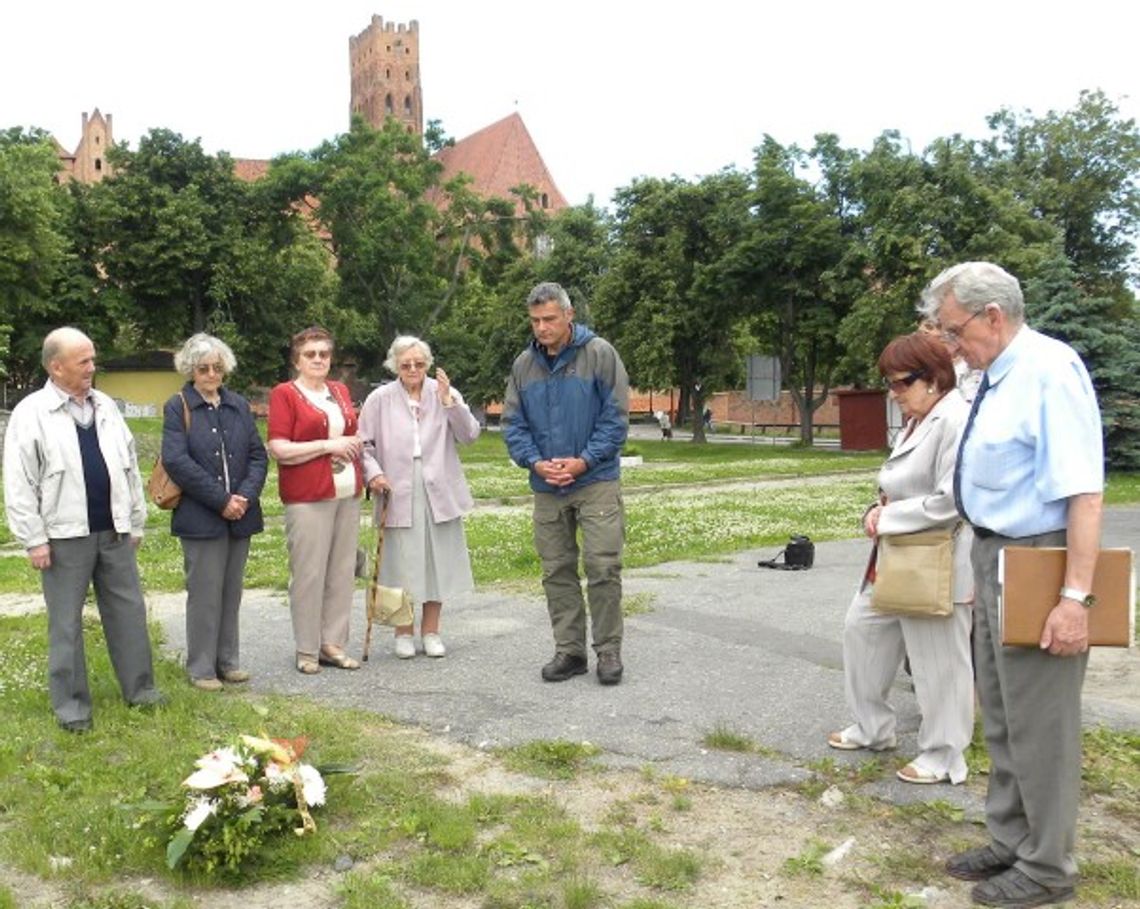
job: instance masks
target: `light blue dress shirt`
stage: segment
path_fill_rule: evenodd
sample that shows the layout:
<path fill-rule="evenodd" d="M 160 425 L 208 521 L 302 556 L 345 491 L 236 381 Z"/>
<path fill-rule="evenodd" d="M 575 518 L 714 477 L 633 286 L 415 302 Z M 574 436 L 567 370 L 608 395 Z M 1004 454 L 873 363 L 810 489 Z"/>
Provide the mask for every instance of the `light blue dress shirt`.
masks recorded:
<path fill-rule="evenodd" d="M 1104 481 L 1103 437 L 1099 408 L 1088 372 L 1077 353 L 1066 344 L 1023 326 L 987 370 L 990 386 L 979 407 L 960 454 L 962 503 L 971 523 L 1005 536 L 1022 537 L 1066 529 L 1069 498 L 1078 494 L 1103 492 Z"/>

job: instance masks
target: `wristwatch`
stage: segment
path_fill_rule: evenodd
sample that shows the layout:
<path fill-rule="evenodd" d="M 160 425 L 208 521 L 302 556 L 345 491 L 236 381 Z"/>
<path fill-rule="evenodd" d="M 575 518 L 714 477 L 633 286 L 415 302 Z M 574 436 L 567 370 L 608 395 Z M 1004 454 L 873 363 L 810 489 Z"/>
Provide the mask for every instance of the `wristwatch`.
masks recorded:
<path fill-rule="evenodd" d="M 1087 608 L 1091 608 L 1095 606 L 1097 602 L 1096 598 L 1093 594 L 1074 588 L 1063 586 L 1060 590 L 1060 597 L 1071 599 L 1080 603 Z"/>

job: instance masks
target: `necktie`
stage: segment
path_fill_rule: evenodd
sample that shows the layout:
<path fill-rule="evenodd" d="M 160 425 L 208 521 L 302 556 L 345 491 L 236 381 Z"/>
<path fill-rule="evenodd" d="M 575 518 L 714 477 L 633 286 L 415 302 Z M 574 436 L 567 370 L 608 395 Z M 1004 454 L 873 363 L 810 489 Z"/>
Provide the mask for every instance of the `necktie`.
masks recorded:
<path fill-rule="evenodd" d="M 964 508 L 961 493 L 961 477 L 965 445 L 972 428 L 982 400 L 990 387 L 989 372 L 985 372 L 974 400 L 963 432 L 958 451 L 953 480 L 953 488 L 955 504 L 960 515 L 969 523 L 970 520 Z"/>

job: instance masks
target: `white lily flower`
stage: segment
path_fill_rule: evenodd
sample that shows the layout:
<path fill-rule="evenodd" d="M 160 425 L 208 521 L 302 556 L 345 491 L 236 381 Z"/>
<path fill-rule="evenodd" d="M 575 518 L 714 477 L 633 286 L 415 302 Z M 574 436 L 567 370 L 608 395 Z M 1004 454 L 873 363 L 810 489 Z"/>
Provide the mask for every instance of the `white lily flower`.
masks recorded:
<path fill-rule="evenodd" d="M 302 783 L 302 793 L 307 806 L 319 806 L 325 804 L 326 790 L 326 784 L 318 771 L 309 764 L 300 764 L 299 771 Z"/>
<path fill-rule="evenodd" d="M 192 831 L 196 831 L 201 824 L 210 816 L 216 812 L 217 805 L 216 801 L 204 798 L 199 798 L 190 808 L 186 813 L 184 821 L 187 828 Z"/>

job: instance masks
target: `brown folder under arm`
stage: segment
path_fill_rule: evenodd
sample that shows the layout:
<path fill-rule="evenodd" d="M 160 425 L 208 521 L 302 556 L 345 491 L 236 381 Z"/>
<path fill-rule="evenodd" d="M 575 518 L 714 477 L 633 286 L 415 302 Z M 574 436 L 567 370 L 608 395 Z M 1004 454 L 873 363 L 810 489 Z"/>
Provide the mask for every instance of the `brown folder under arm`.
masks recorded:
<path fill-rule="evenodd" d="M 1048 613 L 1056 606 L 1064 579 L 1066 552 L 1064 548 L 1006 546 L 999 557 L 1000 608 L 1002 644 L 1010 646 L 1038 646 Z M 1100 549 L 1091 593 L 1097 597 L 1097 604 L 1088 610 L 1090 646 L 1130 647 L 1134 637 L 1135 593 L 1136 589 L 1132 550 L 1124 549 Z"/>

